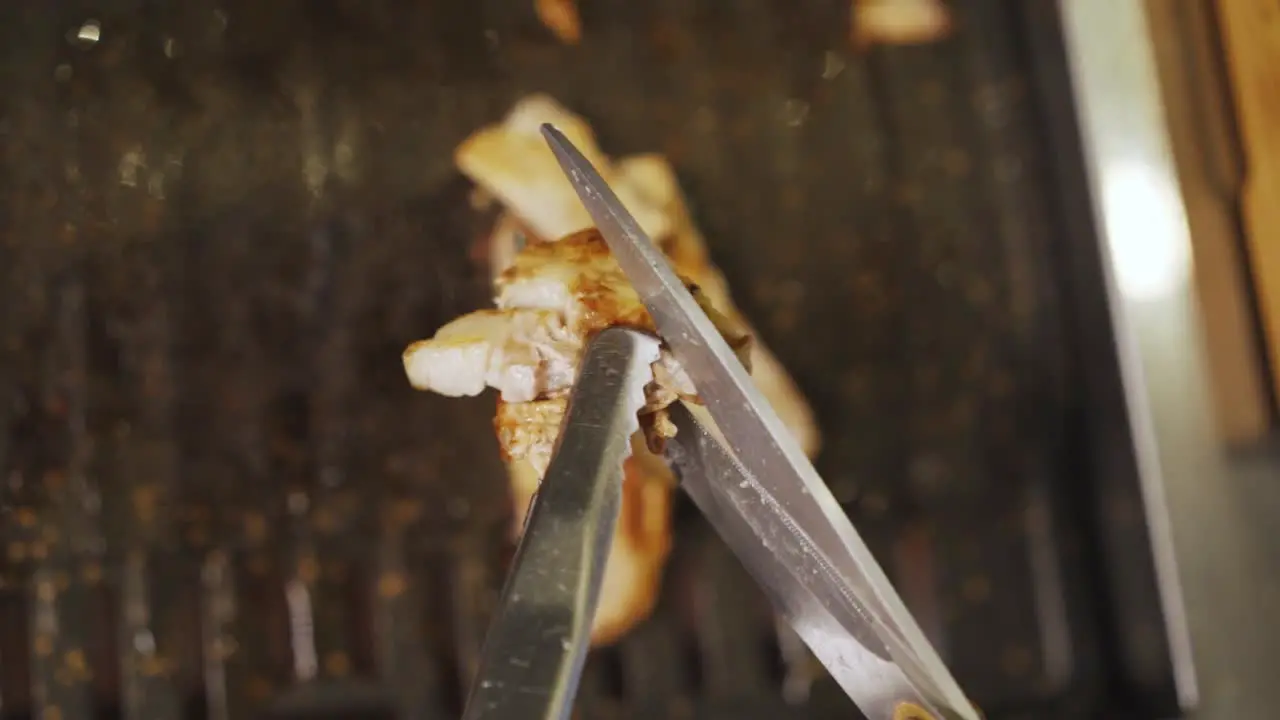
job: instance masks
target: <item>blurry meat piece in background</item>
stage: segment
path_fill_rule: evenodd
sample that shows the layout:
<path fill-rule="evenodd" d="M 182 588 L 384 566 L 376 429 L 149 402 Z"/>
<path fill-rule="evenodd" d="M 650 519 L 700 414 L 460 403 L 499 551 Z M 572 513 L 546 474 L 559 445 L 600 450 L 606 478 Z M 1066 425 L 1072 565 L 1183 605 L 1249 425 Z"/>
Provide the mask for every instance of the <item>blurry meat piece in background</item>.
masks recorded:
<path fill-rule="evenodd" d="M 535 10 L 540 21 L 561 41 L 567 44 L 577 44 L 581 39 L 582 31 L 580 18 L 577 6 L 577 0 L 535 0 Z"/>
<path fill-rule="evenodd" d="M 949 35 L 952 29 L 951 15 L 944 0 L 854 0 L 852 9 L 851 36 L 855 46 L 862 48 L 877 44 L 894 45 L 922 44 L 935 42 Z"/>
<path fill-rule="evenodd" d="M 851 37 L 857 47 L 867 47 L 874 44 L 905 45 L 934 42 L 948 35 L 952 26 L 950 14 L 943 0 L 853 0 Z M 535 0 L 535 11 L 540 22 L 563 43 L 577 45 L 582 39 L 582 27 L 577 0 Z"/>

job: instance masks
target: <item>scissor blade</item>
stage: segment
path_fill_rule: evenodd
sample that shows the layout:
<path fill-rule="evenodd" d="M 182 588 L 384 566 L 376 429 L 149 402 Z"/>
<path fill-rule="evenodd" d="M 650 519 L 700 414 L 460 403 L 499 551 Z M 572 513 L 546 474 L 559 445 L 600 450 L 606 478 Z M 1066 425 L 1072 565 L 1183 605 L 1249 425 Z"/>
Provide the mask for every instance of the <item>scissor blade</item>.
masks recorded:
<path fill-rule="evenodd" d="M 529 512 L 525 530 L 503 590 L 503 599 L 488 630 L 476 678 L 463 715 L 464 720 L 485 720 L 517 717 L 532 720 L 563 720 L 570 715 L 587 650 L 591 625 L 600 596 L 605 566 L 622 503 L 623 463 L 631 452 L 630 438 L 638 428 L 637 413 L 645 403 L 644 388 L 652 379 L 651 365 L 658 357 L 658 344 L 652 337 L 622 328 L 610 328 L 598 334 L 588 347 L 571 396 L 556 451 Z"/>
<path fill-rule="evenodd" d="M 544 124 L 543 133 L 588 212 L 651 315 L 658 330 L 693 381 L 730 453 L 748 469 L 760 498 L 745 511 L 786 530 L 783 537 L 749 539 L 729 537 L 739 554 L 754 551 L 765 540 L 773 553 L 783 544 L 802 552 L 811 571 L 796 579 L 797 586 L 786 591 L 788 598 L 823 597 L 819 606 L 797 601 L 797 606 L 813 614 L 852 614 L 880 640 L 882 652 L 938 705 L 965 719 L 978 717 L 804 453 L 756 387 L 745 369 L 661 253 L 586 158 L 557 130 Z M 808 620 L 803 616 L 794 618 L 799 631 Z M 722 493 L 718 483 L 709 486 L 711 492 Z"/>
<path fill-rule="evenodd" d="M 920 691 L 891 659 L 889 651 L 874 629 L 876 623 L 829 588 L 803 582 L 798 578 L 814 572 L 814 560 L 801 545 L 791 543 L 791 530 L 777 513 L 760 512 L 758 507 L 769 499 L 756 478 L 721 445 L 704 410 L 677 403 L 669 413 L 678 433 L 668 443 L 667 455 L 680 480 L 681 486 L 763 589 L 781 616 L 787 620 L 869 719 L 896 718 L 898 709 L 906 703 L 926 710 L 937 717 L 947 717 L 931 697 Z"/>

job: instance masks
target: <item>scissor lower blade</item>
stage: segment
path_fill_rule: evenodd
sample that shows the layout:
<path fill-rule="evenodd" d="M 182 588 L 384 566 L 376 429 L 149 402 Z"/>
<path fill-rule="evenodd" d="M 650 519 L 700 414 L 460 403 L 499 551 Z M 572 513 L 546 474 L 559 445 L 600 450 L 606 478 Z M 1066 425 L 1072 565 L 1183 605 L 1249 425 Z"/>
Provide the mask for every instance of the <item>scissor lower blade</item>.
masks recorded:
<path fill-rule="evenodd" d="M 885 623 L 874 598 L 850 598 L 848 588 L 837 588 L 824 581 L 831 576 L 816 565 L 820 560 L 807 551 L 797 529 L 784 523 L 785 509 L 760 510 L 762 503 L 771 502 L 756 481 L 708 428 L 715 428 L 708 417 L 702 423 L 683 404 L 672 407 L 671 417 L 677 428 L 676 438 L 670 443 L 668 456 L 680 478 L 682 487 L 764 590 L 778 610 L 869 720 L 979 720 L 980 714 L 967 702 L 948 701 L 938 687 L 943 681 L 954 685 L 954 680 L 933 678 L 922 666 L 901 659 L 903 643 L 896 628 Z M 891 651 L 886 642 L 898 643 L 897 653 Z"/>
<path fill-rule="evenodd" d="M 530 510 L 523 535 L 504 588 L 499 610 L 489 629 L 478 672 L 463 717 L 468 720 L 561 720 L 570 716 L 587 650 L 608 554 L 620 512 L 624 461 L 631 453 L 630 438 L 638 428 L 637 413 L 644 403 L 643 388 L 652 378 L 650 366 L 657 358 L 657 340 L 625 329 L 607 329 L 589 344 L 568 408 L 555 453 Z"/>

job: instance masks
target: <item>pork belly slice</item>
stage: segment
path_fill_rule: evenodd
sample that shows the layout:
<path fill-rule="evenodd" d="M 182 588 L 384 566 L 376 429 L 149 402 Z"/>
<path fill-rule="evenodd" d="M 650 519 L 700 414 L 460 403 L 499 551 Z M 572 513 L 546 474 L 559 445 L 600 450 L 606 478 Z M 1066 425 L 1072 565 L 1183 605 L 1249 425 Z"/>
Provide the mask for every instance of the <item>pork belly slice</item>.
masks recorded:
<path fill-rule="evenodd" d="M 662 156 L 644 155 L 614 163 L 600 150 L 587 123 L 546 96 L 535 95 L 518 102 L 504 121 L 474 133 L 455 152 L 459 169 L 477 184 L 477 195 L 499 203 L 502 211 L 481 255 L 489 261 L 497 295 L 515 275 L 537 268 L 538 250 L 527 251 L 590 226 L 591 221 L 540 135 L 540 123 L 553 122 L 586 154 L 643 227 L 671 259 L 678 274 L 698 287 L 695 296 L 724 333 L 749 339 L 752 333 L 731 300 L 727 283 L 711 261 L 705 243 L 689 213 L 671 167 Z M 660 591 L 662 572 L 671 544 L 671 503 L 675 480 L 665 461 L 648 446 L 675 431 L 663 426 L 665 411 L 641 414 L 644 431 L 633 438 L 634 455 L 626 462 L 620 520 L 606 565 L 606 574 L 592 630 L 592 646 L 612 643 L 649 615 Z M 495 423 L 507 462 L 513 501 L 512 536 L 518 538 L 531 499 L 546 469 L 565 409 L 566 393 L 562 392 L 527 402 L 500 401 Z M 811 410 L 780 362 L 763 345 L 732 340 L 753 371 L 753 379 L 808 454 L 815 454 L 821 441 Z M 691 390 L 678 367 L 667 365 L 668 353 L 655 365 L 656 387 L 650 388 L 649 407 L 661 407 L 680 394 L 670 388 Z M 516 287 L 509 309 L 530 300 L 545 312 L 558 312 L 557 302 L 569 296 L 550 281 Z M 565 311 L 562 325 L 573 333 Z M 638 303 L 638 298 L 623 298 L 623 303 Z M 517 258 L 528 263 L 515 270 Z"/>
<path fill-rule="evenodd" d="M 406 373 L 414 387 L 451 396 L 474 396 L 491 387 L 500 393 L 494 425 L 511 481 L 514 507 L 513 532 L 519 534 L 530 501 L 552 457 L 583 352 L 594 333 L 619 324 L 654 334 L 654 323 L 597 231 L 590 229 L 555 242 L 535 242 L 521 248 L 495 282 L 497 308 L 476 311 L 446 324 L 430 339 L 411 344 L 402 356 Z M 676 482 L 660 454 L 662 442 L 676 433 L 665 412 L 677 400 L 697 401 L 696 389 L 674 356 L 664 347 L 653 366 L 654 380 L 645 388 L 646 404 L 639 416 L 642 430 L 633 441 L 634 454 L 626 461 L 619 527 L 610 550 L 598 610 L 592 626 L 592 645 L 612 643 L 650 613 L 659 591 L 661 574 L 670 546 L 670 496 Z M 691 287 L 696 299 L 745 363 L 749 361 L 750 337 L 719 312 L 696 287 Z"/>

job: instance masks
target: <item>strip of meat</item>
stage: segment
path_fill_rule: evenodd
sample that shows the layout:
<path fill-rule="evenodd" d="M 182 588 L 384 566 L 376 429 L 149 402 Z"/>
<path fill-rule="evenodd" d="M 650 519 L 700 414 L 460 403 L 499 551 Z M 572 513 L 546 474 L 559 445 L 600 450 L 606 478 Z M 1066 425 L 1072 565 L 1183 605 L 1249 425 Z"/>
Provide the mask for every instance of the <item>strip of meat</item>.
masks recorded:
<path fill-rule="evenodd" d="M 517 529 L 522 527 L 527 507 L 551 459 L 583 351 L 593 334 L 618 324 L 653 333 L 653 322 L 595 228 L 554 242 L 527 244 L 495 281 L 497 309 L 478 310 L 446 324 L 431 339 L 412 343 L 402 356 L 406 373 L 414 387 L 451 396 L 475 396 L 490 387 L 500 391 L 495 428 L 511 477 Z M 670 545 L 670 495 L 675 479 L 657 454 L 664 439 L 674 435 L 675 427 L 666 417 L 666 408 L 679 399 L 697 401 L 696 390 L 674 357 L 665 347 L 653 365 L 654 379 L 646 388 L 646 404 L 640 415 L 644 441 L 626 462 L 620 525 L 611 548 L 592 634 L 594 644 L 612 642 L 649 614 L 659 591 L 661 573 Z M 749 362 L 750 336 L 735 327 L 694 288 L 695 296 L 728 341 Z"/>
<path fill-rule="evenodd" d="M 477 191 L 504 207 L 481 255 L 489 259 L 497 295 L 512 291 L 515 301 L 498 312 L 508 312 L 533 296 L 539 312 L 559 310 L 556 283 L 528 284 L 511 279 L 531 268 L 515 269 L 518 257 L 528 264 L 540 257 L 538 248 L 590 226 L 591 221 L 538 131 L 542 123 L 550 122 L 566 133 L 608 180 L 627 207 L 672 260 L 678 274 L 697 287 L 696 297 L 721 330 L 731 336 L 761 390 L 809 454 L 815 454 L 821 440 L 810 408 L 781 364 L 761 342 L 746 342 L 753 334 L 731 299 L 726 281 L 708 257 L 706 245 L 690 216 L 670 165 L 660 156 L 638 156 L 614 164 L 601 152 L 587 123 L 543 94 L 521 99 L 502 122 L 480 130 L 460 145 L 455 156 L 460 170 L 478 184 Z M 626 465 L 620 524 L 607 563 L 606 575 L 592 632 L 593 645 L 610 644 L 649 615 L 660 591 L 662 573 L 671 543 L 671 493 L 676 483 L 666 463 L 647 446 L 675 431 L 662 425 L 663 412 L 647 414 L 646 433 L 634 441 L 635 452 Z M 528 504 L 546 467 L 563 412 L 563 397 L 550 397 L 530 402 L 500 401 L 495 422 L 507 460 L 513 499 L 513 533 L 520 533 Z M 487 383 L 516 399 L 540 392 L 535 372 L 502 374 L 485 368 L 458 379 L 459 391 Z M 666 377 L 669 367 L 656 365 L 657 386 L 692 391 L 679 377 Z M 491 363 L 501 341 L 471 352 Z M 440 342 L 432 352 L 451 353 L 460 361 L 461 349 Z M 650 398 L 650 408 L 674 399 L 670 395 Z M 504 350 L 500 359 L 510 364 L 520 353 Z M 554 343 L 544 340 L 549 358 L 558 358 Z M 436 339 L 461 336 L 442 329 Z M 536 337 L 557 338 L 553 332 Z"/>

